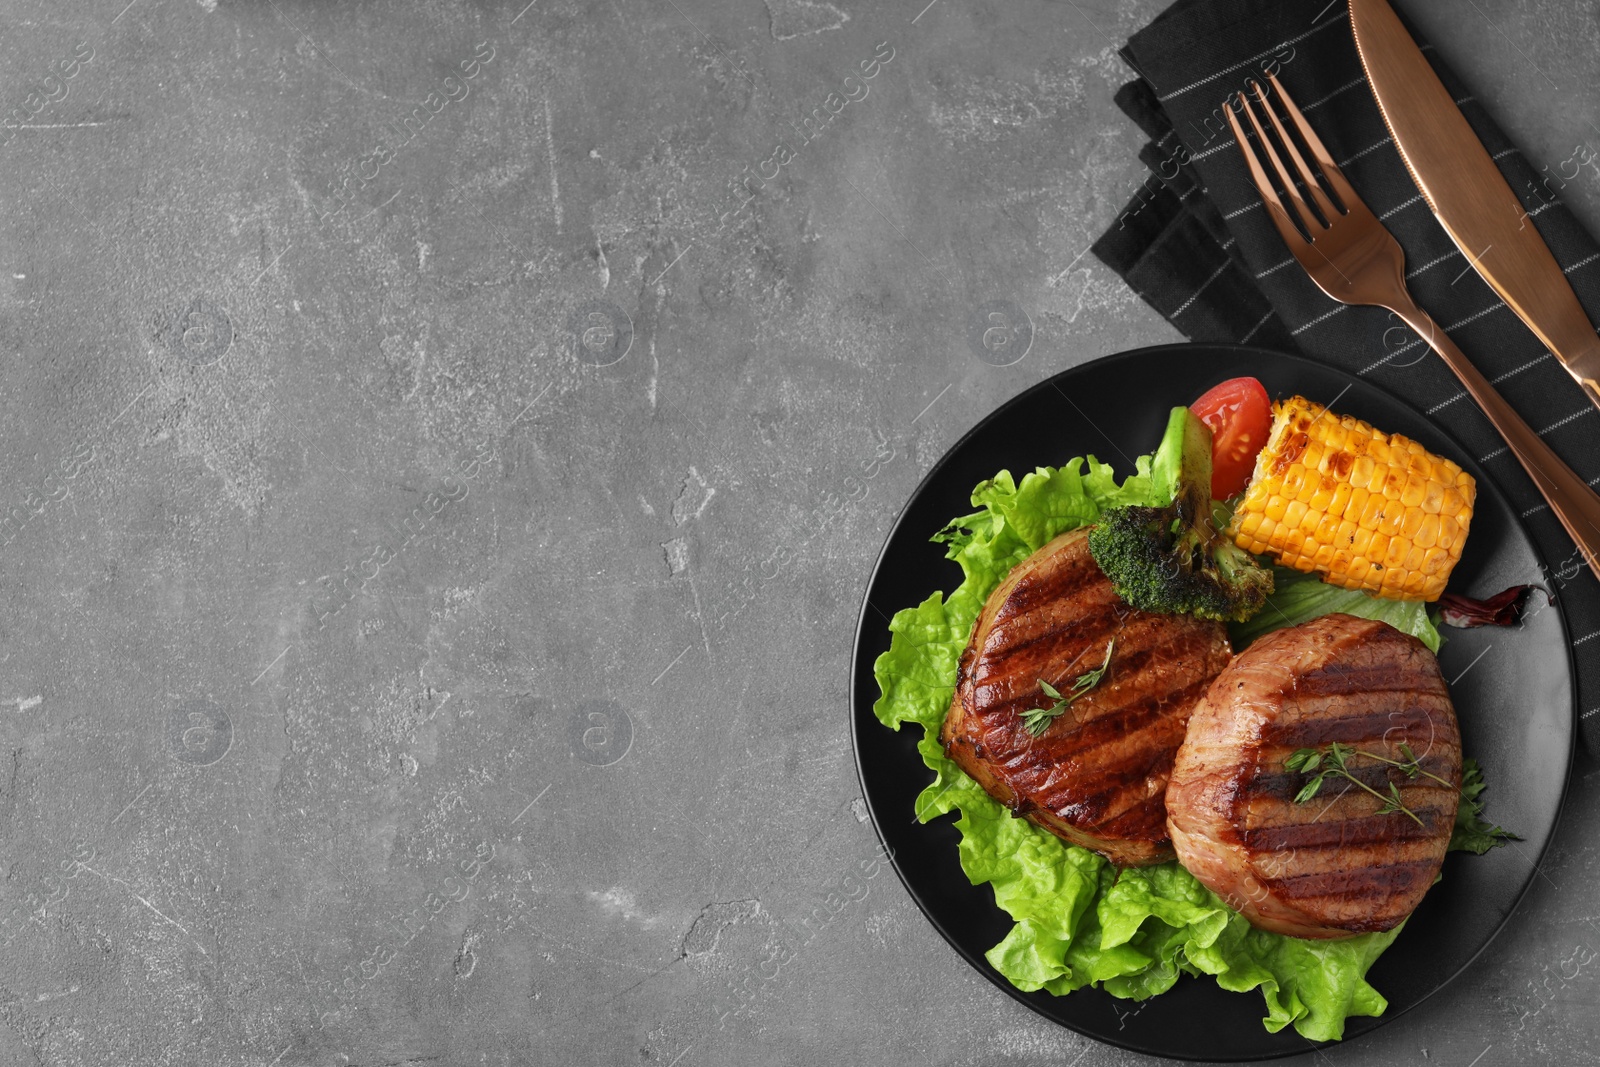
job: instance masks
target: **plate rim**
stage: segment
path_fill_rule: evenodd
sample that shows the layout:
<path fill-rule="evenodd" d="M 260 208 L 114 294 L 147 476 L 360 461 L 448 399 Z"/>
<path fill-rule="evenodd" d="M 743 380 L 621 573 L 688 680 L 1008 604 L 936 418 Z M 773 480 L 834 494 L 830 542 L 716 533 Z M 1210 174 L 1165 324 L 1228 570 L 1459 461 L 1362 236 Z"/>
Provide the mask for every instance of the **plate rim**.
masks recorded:
<path fill-rule="evenodd" d="M 869 798 L 858 733 L 863 710 L 881 730 L 870 704 L 862 709 L 857 685 L 870 614 L 878 611 L 870 597 L 890 550 L 914 503 L 931 482 L 982 429 L 1035 394 L 1055 386 L 1059 378 L 1095 366 L 1175 352 L 1202 350 L 1292 362 L 1360 381 L 1416 415 L 1465 456 L 1525 538 L 1542 570 L 1549 572 L 1549 561 L 1494 476 L 1477 463 L 1450 430 L 1400 395 L 1340 367 L 1296 353 L 1230 342 L 1179 342 L 1128 349 L 1099 356 L 1055 372 L 1006 399 L 976 420 L 928 469 L 906 497 L 889 528 L 865 582 L 849 662 L 847 681 L 850 735 L 857 782 L 880 848 L 920 913 L 962 960 L 1011 998 L 1044 1020 L 1106 1045 L 1157 1058 L 1145 1049 L 1087 1031 L 1045 1013 L 1035 1002 L 1035 995 L 1017 988 L 982 957 L 975 958 L 932 913 L 886 840 L 877 811 Z M 1357 1040 L 1412 1011 L 1458 980 L 1500 936 L 1513 917 L 1517 915 L 1559 831 L 1570 794 L 1578 731 L 1578 679 L 1576 654 L 1562 600 L 1552 597 L 1567 663 L 1572 714 L 1565 737 L 1566 756 L 1562 772 L 1562 786 L 1549 833 L 1509 908 L 1484 940 L 1463 963 L 1414 1002 L 1376 1017 L 1371 1027 L 1352 1037 L 1330 1042 L 1306 1041 L 1306 1047 L 1222 1060 L 1198 1054 L 1166 1053 L 1166 1057 L 1191 1062 L 1259 1062 L 1288 1057 Z"/>

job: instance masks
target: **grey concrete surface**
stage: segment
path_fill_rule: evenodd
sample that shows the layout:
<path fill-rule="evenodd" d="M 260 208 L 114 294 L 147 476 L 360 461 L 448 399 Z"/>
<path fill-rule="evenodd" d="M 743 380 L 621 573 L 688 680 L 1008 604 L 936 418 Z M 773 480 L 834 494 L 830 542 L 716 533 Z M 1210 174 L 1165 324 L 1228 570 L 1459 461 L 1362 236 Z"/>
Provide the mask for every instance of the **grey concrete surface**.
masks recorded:
<path fill-rule="evenodd" d="M 0 531 L 0 1067 L 627 1064 L 1122 1064 L 1141 1060 L 1047 1024 L 996 992 L 947 948 L 886 870 L 829 923 L 802 922 L 876 845 L 859 800 L 846 728 L 846 671 L 860 592 L 897 507 L 940 453 L 995 405 L 1060 367 L 1177 335 L 1083 252 L 1141 181 L 1138 135 L 1109 99 L 1126 75 L 1113 46 L 1160 10 L 1159 0 L 535 0 L 435 0 L 335 5 L 294 0 L 5 3 L 0 105 L 25 117 L 0 135 L 1 487 L 14 520 Z M 1599 767 L 1580 761 L 1562 833 L 1519 915 L 1471 973 L 1416 1012 L 1318 1062 L 1443 1065 L 1600 1062 Z M 1544 0 L 1417 0 L 1407 8 L 1552 173 L 1596 133 L 1600 37 L 1594 5 Z M 877 54 L 876 77 L 741 210 L 734 183 Z M 965 337 L 973 308 L 999 298 L 1027 309 L 1036 331 L 1026 357 L 1003 369 L 976 358 Z M 1586 169 L 1563 192 L 1592 225 L 1600 223 L 1600 179 Z"/>

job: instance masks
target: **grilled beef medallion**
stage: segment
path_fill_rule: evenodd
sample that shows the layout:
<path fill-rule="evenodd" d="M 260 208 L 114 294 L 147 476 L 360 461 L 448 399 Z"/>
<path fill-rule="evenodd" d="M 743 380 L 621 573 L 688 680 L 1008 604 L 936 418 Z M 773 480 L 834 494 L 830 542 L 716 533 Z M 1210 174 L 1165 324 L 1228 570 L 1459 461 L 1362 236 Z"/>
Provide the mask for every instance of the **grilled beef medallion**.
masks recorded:
<path fill-rule="evenodd" d="M 1333 613 L 1265 636 L 1250 645 L 1217 677 L 1193 714 L 1167 790 L 1168 827 L 1181 864 L 1258 928 L 1304 938 L 1337 938 L 1394 928 L 1414 910 L 1440 870 L 1456 817 L 1462 768 L 1458 723 L 1436 659 L 1420 641 L 1382 622 Z M 1348 780 L 1330 776 L 1313 799 L 1294 801 L 1309 776 L 1285 770 L 1285 760 L 1302 747 L 1325 751 L 1333 741 L 1357 750 L 1345 761 L 1350 774 L 1385 796 L 1394 783 L 1406 810 L 1380 813 L 1384 803 Z M 1413 778 L 1365 754 L 1406 762 L 1400 746 L 1407 745 L 1424 773 Z"/>
<path fill-rule="evenodd" d="M 1164 801 L 1168 778 L 1191 711 L 1232 655 L 1223 624 L 1184 616 L 1148 614 L 1127 606 L 1089 554 L 1083 529 L 1058 536 L 1017 566 L 989 597 L 960 660 L 956 689 L 940 735 L 947 754 L 999 802 L 1067 841 L 1094 850 L 1120 866 L 1150 865 L 1172 858 Z M 1107 673 L 1035 737 L 1024 723 L 1024 712 L 1055 703 L 1039 687 L 1042 679 L 1069 696 L 1077 679 L 1105 663 L 1108 644 L 1112 651 Z"/>

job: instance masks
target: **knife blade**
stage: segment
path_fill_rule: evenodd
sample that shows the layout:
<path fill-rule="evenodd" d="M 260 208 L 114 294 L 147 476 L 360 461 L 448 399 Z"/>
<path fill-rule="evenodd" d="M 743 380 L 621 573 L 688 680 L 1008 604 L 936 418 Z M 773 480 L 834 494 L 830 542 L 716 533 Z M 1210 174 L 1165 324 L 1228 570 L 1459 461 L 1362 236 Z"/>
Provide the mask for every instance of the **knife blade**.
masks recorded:
<path fill-rule="evenodd" d="M 1365 72 L 1393 141 L 1432 212 L 1472 266 L 1561 362 L 1596 406 L 1600 408 L 1600 339 L 1568 281 L 1517 197 L 1437 75 L 1387 0 L 1348 0 L 1353 31 Z"/>

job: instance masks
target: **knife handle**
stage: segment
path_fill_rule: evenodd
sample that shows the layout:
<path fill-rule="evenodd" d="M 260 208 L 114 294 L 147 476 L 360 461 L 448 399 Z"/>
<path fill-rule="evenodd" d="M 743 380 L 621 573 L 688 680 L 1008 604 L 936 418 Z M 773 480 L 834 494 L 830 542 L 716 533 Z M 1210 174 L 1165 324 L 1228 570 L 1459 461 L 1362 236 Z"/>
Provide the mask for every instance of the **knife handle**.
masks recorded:
<path fill-rule="evenodd" d="M 1587 399 L 1600 409 L 1600 339 L 1573 291 L 1564 278 L 1537 289 L 1534 294 L 1514 292 L 1506 286 L 1504 277 L 1484 274 L 1484 264 L 1474 264 L 1491 286 L 1535 334 L 1583 391 Z M 1522 254 L 1528 250 L 1508 250 L 1505 260 L 1515 265 L 1517 278 L 1543 279 L 1559 270 L 1548 250 L 1540 246 L 1538 258 Z M 1506 262 L 1497 262 L 1496 267 L 1504 268 Z"/>
<path fill-rule="evenodd" d="M 1390 307 L 1445 361 L 1503 438 L 1582 553 L 1591 571 L 1600 579 L 1600 496 L 1577 474 L 1522 419 L 1424 310 L 1413 302 L 1403 306 Z M 1585 384 L 1586 391 L 1600 403 L 1592 380 Z"/>
<path fill-rule="evenodd" d="M 1587 343 L 1577 356 L 1564 359 L 1561 352 L 1554 352 L 1591 401 L 1600 409 L 1600 380 L 1596 380 L 1600 373 L 1600 336 L 1591 336 Z"/>

